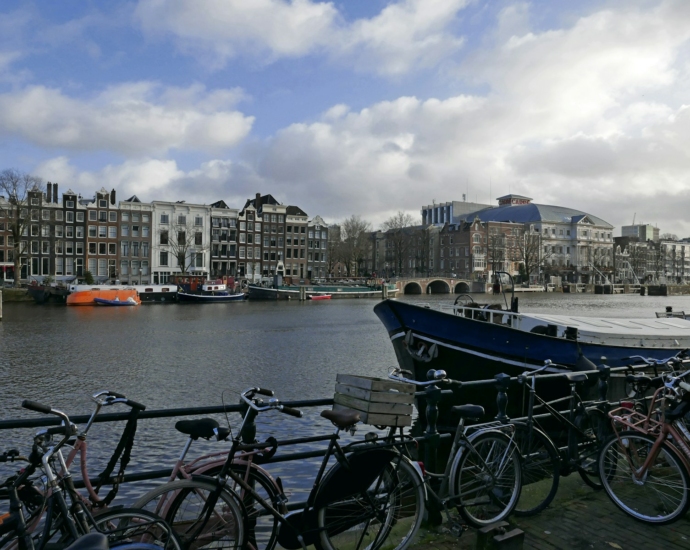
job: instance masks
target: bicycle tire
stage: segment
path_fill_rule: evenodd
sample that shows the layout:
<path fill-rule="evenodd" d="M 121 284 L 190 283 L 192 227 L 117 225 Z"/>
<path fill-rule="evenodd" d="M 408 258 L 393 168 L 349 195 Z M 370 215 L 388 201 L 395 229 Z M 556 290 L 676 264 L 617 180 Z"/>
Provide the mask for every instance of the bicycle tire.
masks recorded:
<path fill-rule="evenodd" d="M 195 550 L 207 547 L 229 549 L 241 549 L 245 542 L 245 517 L 243 508 L 237 501 L 237 495 L 224 489 L 213 510 L 210 524 L 204 521 L 204 516 L 206 501 L 210 494 L 216 490 L 216 484 L 198 480 L 182 480 L 167 483 L 154 489 L 137 500 L 134 506 L 158 514 L 170 524 L 186 550 Z"/>
<path fill-rule="evenodd" d="M 522 469 L 521 474 L 522 486 L 519 498 L 514 510 L 515 516 L 526 517 L 534 515 L 544 510 L 553 500 L 558 490 L 560 476 L 561 462 L 559 453 L 552 441 L 540 430 L 533 426 L 530 430 L 527 424 L 515 423 L 515 435 L 514 440 L 520 451 Z"/>
<path fill-rule="evenodd" d="M 112 510 L 108 510 L 94 517 L 92 529 L 107 536 L 110 549 L 133 550 L 137 548 L 159 548 L 163 550 L 182 550 L 182 544 L 170 526 L 159 516 L 141 509 L 133 508 L 121 508 Z"/>
<path fill-rule="evenodd" d="M 489 431 L 477 435 L 470 440 L 472 447 L 464 446 L 456 459 L 457 465 L 452 486 L 458 503 L 457 508 L 464 519 L 474 527 L 480 528 L 507 518 L 513 510 L 519 498 L 521 489 L 521 469 L 519 451 L 509 437 L 497 431 Z"/>
<path fill-rule="evenodd" d="M 578 415 L 575 420 L 575 425 L 593 438 L 582 450 L 578 447 L 578 463 L 576 467 L 578 473 L 584 482 L 594 490 L 601 490 L 603 486 L 600 476 L 598 462 L 598 458 L 601 447 L 608 439 L 612 432 L 610 421 L 607 415 L 597 409 L 591 409 L 582 414 Z M 577 438 L 578 444 L 581 440 L 575 432 L 571 435 Z"/>
<path fill-rule="evenodd" d="M 242 487 L 229 477 L 227 479 L 226 489 L 231 490 L 237 494 L 244 507 L 246 521 L 245 525 L 246 539 L 256 550 L 273 550 L 276 544 L 278 531 L 280 523 L 275 517 L 265 511 L 250 494 L 244 493 Z M 259 468 L 250 465 L 248 476 L 246 464 L 232 463 L 231 469 L 251 485 L 261 498 L 270 503 L 283 514 L 287 512 L 285 505 L 281 502 L 281 494 L 273 479 Z M 221 471 L 222 465 L 205 471 L 203 475 L 215 477 Z"/>
<path fill-rule="evenodd" d="M 400 457 L 385 466 L 383 471 L 369 487 L 366 494 L 347 497 L 328 504 L 317 511 L 317 523 L 320 531 L 319 540 L 324 550 L 403 550 L 409 546 L 420 527 L 424 513 L 424 482 L 419 473 L 405 457 Z"/>
<path fill-rule="evenodd" d="M 611 471 L 612 475 L 603 477 L 603 486 L 610 499 L 623 511 L 638 521 L 659 525 L 671 523 L 682 517 L 690 507 L 690 475 L 674 447 L 665 442 L 661 446 L 658 454 L 642 480 L 634 480 L 631 467 L 637 470 L 642 466 L 657 438 L 633 431 L 625 431 L 611 437 L 602 447 L 599 457 L 601 471 Z M 677 499 L 675 494 L 681 494 Z M 674 481 L 669 483 L 672 477 Z"/>

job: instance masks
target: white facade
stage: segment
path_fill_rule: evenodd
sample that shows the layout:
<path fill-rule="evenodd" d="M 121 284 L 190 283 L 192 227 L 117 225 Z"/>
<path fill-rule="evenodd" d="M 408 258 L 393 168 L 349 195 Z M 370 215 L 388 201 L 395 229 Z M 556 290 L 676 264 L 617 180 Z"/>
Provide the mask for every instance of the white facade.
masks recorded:
<path fill-rule="evenodd" d="M 152 205 L 153 223 L 152 262 L 153 284 L 165 284 L 171 275 L 182 273 L 182 269 L 175 254 L 176 244 L 179 231 L 201 235 L 187 247 L 185 261 L 188 267 L 187 272 L 191 274 L 204 276 L 208 278 L 210 270 L 211 212 L 211 206 L 177 202 L 153 201 Z"/>

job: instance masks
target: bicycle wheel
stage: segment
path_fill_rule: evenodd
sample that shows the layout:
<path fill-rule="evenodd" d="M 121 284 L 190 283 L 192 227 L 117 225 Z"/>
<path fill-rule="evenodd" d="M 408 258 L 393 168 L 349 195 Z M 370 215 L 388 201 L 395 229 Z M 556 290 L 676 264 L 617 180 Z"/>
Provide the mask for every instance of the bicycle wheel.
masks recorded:
<path fill-rule="evenodd" d="M 525 424 L 515 424 L 515 435 L 514 440 L 519 449 L 522 460 L 522 488 L 514 512 L 516 516 L 530 516 L 541 512 L 551 503 L 557 492 L 559 483 L 561 463 L 559 453 L 550 439 L 542 432 L 534 427 L 530 428 Z"/>
<path fill-rule="evenodd" d="M 611 475 L 603 476 L 603 486 L 611 500 L 623 511 L 639 521 L 660 525 L 673 522 L 683 516 L 690 506 L 690 476 L 682 461 L 671 446 L 664 442 L 647 470 L 639 480 L 633 473 L 639 471 L 648 457 L 656 438 L 632 431 L 626 431 L 610 438 L 602 448 L 599 458 L 599 466 L 602 471 L 611 471 Z"/>
<path fill-rule="evenodd" d="M 273 550 L 276 544 L 279 522 L 276 518 L 266 511 L 253 495 L 244 489 L 236 482 L 228 476 L 226 488 L 237 494 L 244 507 L 246 521 L 245 525 L 247 541 L 257 550 Z M 278 511 L 284 514 L 287 510 L 281 502 L 280 492 L 272 479 L 259 469 L 240 464 L 232 464 L 231 469 L 241 478 L 251 486 L 261 499 L 269 503 Z"/>
<path fill-rule="evenodd" d="M 244 543 L 245 531 L 244 514 L 233 493 L 223 490 L 210 515 L 206 504 L 210 494 L 217 489 L 215 484 L 194 480 L 184 480 L 167 483 L 154 489 L 139 499 L 134 506 L 158 514 L 170 524 L 186 550 L 195 550 L 201 548 L 239 549 Z"/>
<path fill-rule="evenodd" d="M 456 495 L 459 499 L 458 506 L 459 511 L 466 521 L 472 525 L 479 528 L 504 519 L 512 512 L 519 498 L 521 489 L 521 469 L 519 451 L 514 443 L 506 435 L 499 432 L 484 432 L 471 439 L 471 447 L 467 447 L 462 450 L 457 465 L 453 487 Z"/>
<path fill-rule="evenodd" d="M 320 543 L 325 550 L 404 550 L 412 541 L 420 526 L 424 513 L 424 499 L 423 480 L 406 458 L 402 457 L 389 463 L 364 493 L 344 498 L 328 504 L 317 511 L 317 520 L 320 531 Z"/>
<path fill-rule="evenodd" d="M 586 410 L 584 415 L 579 415 L 575 420 L 575 425 L 588 435 L 584 439 L 576 433 L 571 434 L 578 440 L 577 471 L 587 485 L 596 490 L 601 490 L 603 486 L 598 465 L 599 452 L 603 444 L 610 436 L 612 432 L 610 421 L 607 415 L 598 409 Z"/>
<path fill-rule="evenodd" d="M 182 546 L 178 538 L 167 523 L 158 515 L 139 509 L 122 508 L 114 510 L 108 510 L 94 517 L 93 529 L 107 536 L 109 548 L 125 547 L 130 550 L 136 547 L 157 547 L 167 550 L 181 550 Z"/>

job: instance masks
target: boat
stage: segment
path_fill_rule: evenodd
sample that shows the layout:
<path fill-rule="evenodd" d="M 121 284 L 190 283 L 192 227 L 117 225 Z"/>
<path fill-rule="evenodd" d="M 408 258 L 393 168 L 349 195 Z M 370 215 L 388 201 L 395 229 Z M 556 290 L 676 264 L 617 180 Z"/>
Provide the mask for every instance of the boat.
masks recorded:
<path fill-rule="evenodd" d="M 151 285 L 97 285 L 75 284 L 69 286 L 69 292 L 72 293 L 93 290 L 93 291 L 110 290 L 118 290 L 131 289 L 136 290 L 142 303 L 173 303 L 177 301 L 177 284 L 171 284 Z"/>
<path fill-rule="evenodd" d="M 501 373 L 513 376 L 543 367 L 547 359 L 554 363 L 547 370 L 553 372 L 593 370 L 603 363 L 611 367 L 624 366 L 631 363 L 630 357 L 636 355 L 664 360 L 690 348 L 690 320 L 673 317 L 627 319 L 548 314 L 531 314 L 518 312 L 518 298 L 512 297 L 509 308 L 496 304 L 478 304 L 468 295 L 461 295 L 453 304 L 441 305 L 439 309 L 393 300 L 385 300 L 375 306 L 374 312 L 384 324 L 394 348 L 399 365 L 414 374 L 417 379 L 425 380 L 429 369 L 444 369 L 451 379 L 466 381 L 490 379 Z M 567 394 L 569 387 L 565 378 L 543 383 L 544 398 L 557 398 Z M 492 389 L 485 392 L 473 392 L 473 399 L 495 411 L 496 392 Z M 589 396 L 594 397 L 594 379 L 589 382 Z"/>
<path fill-rule="evenodd" d="M 302 292 L 306 299 L 313 299 L 312 296 L 327 295 L 334 299 L 347 298 L 381 298 L 385 296 L 394 297 L 399 290 L 394 285 L 376 281 L 367 285 L 357 284 L 327 285 L 293 284 L 266 285 L 252 284 L 247 284 L 249 300 L 275 300 L 292 299 L 299 300 Z"/>
<path fill-rule="evenodd" d="M 67 297 L 66 302 L 67 306 L 93 306 L 98 303 L 96 299 L 103 301 L 112 302 L 118 301 L 123 302 L 131 298 L 141 303 L 136 290 L 132 288 L 126 288 L 122 289 L 116 288 L 105 288 L 105 289 L 91 288 L 93 289 L 74 292 L 70 293 Z"/>
<path fill-rule="evenodd" d="M 233 293 L 229 292 L 227 284 L 221 280 L 216 280 L 212 281 L 207 281 L 202 284 L 200 290 L 192 291 L 178 290 L 177 296 L 180 302 L 213 303 L 221 303 L 242 301 L 246 299 L 246 294 L 242 293 Z"/>
<path fill-rule="evenodd" d="M 98 305 L 109 306 L 137 306 L 141 304 L 141 300 L 137 299 L 139 298 L 130 296 L 125 300 L 120 300 L 118 296 L 114 300 L 110 300 L 103 298 L 94 298 L 94 302 Z"/>
<path fill-rule="evenodd" d="M 37 304 L 54 303 L 65 303 L 66 299 L 70 292 L 67 286 L 52 284 L 48 285 L 40 284 L 30 284 L 27 289 L 29 294 Z"/>
<path fill-rule="evenodd" d="M 331 298 L 331 294 L 315 294 L 313 295 L 309 295 L 308 298 L 312 300 L 330 300 Z"/>

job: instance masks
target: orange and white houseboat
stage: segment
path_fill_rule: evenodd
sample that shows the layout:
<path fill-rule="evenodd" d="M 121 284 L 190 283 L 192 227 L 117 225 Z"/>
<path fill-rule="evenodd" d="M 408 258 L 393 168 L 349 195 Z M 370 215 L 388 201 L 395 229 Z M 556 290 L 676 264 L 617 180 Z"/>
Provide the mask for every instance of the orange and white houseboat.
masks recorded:
<path fill-rule="evenodd" d="M 66 305 L 71 306 L 92 306 L 96 305 L 95 298 L 99 298 L 105 300 L 112 301 L 116 300 L 122 302 L 126 301 L 132 297 L 137 303 L 141 303 L 138 293 L 135 289 L 92 289 L 81 291 L 73 292 L 67 296 Z"/>

